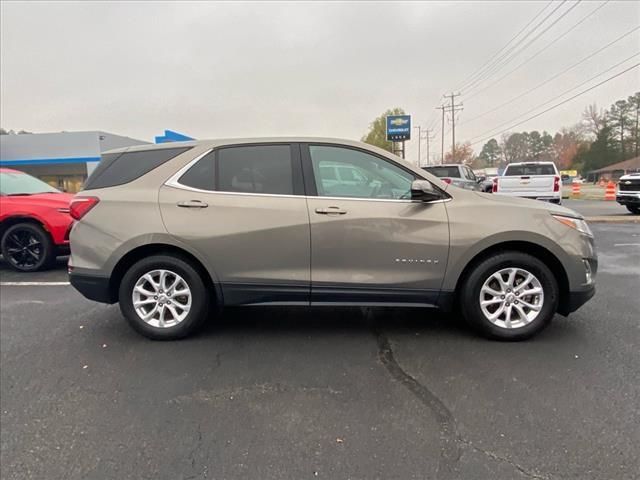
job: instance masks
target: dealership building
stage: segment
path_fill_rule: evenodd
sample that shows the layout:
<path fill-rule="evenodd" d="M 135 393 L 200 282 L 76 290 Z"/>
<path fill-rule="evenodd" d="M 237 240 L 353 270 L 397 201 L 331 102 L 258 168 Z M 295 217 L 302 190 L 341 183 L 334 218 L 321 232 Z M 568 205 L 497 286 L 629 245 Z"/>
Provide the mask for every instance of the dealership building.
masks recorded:
<path fill-rule="evenodd" d="M 0 166 L 19 170 L 39 178 L 53 186 L 73 193 L 79 191 L 88 175 L 94 170 L 101 158 L 102 152 L 112 149 L 151 143 L 145 141 L 101 131 L 47 133 L 37 134 L 16 134 L 0 135 Z"/>

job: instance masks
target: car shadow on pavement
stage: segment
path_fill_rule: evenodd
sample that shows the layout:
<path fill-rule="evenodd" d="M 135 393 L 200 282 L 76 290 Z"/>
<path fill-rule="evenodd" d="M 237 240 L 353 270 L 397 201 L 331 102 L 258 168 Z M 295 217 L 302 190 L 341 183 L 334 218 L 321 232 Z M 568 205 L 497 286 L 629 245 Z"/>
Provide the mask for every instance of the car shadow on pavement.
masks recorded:
<path fill-rule="evenodd" d="M 473 336 L 473 334 L 460 318 L 452 314 L 444 314 L 435 310 L 418 308 L 349 307 L 236 307 L 224 309 L 218 317 L 210 319 L 198 336 L 202 338 L 240 332 L 247 334 L 278 335 L 285 333 L 311 333 L 315 332 L 326 334 L 363 331 L 367 332 L 383 329 L 389 331 L 413 330 L 424 331 L 434 335 Z"/>

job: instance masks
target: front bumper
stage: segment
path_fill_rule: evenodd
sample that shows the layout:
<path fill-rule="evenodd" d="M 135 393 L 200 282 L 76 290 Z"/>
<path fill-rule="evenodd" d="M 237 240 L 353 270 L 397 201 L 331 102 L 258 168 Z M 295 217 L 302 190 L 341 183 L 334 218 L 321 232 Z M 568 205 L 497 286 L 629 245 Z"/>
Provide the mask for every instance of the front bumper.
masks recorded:
<path fill-rule="evenodd" d="M 558 310 L 559 313 L 566 316 L 573 312 L 577 310 L 595 295 L 596 291 L 595 285 L 591 285 L 587 290 L 582 291 L 570 292 L 566 301 L 562 304 Z"/>
<path fill-rule="evenodd" d="M 69 280 L 72 286 L 88 299 L 98 302 L 111 304 L 116 302 L 116 299 L 112 293 L 110 287 L 110 282 L 108 277 L 103 277 L 92 275 L 79 274 L 71 272 L 69 274 Z"/>
<path fill-rule="evenodd" d="M 628 192 L 621 192 L 619 191 L 616 196 L 616 200 L 618 204 L 625 205 L 636 205 L 640 206 L 640 192 L 626 193 Z"/>

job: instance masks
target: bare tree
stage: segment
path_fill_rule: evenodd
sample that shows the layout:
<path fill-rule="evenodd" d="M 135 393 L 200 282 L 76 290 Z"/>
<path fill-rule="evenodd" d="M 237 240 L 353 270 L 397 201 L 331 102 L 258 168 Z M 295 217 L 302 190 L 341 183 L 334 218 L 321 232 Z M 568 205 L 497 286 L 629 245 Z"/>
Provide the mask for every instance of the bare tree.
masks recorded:
<path fill-rule="evenodd" d="M 595 137 L 596 137 L 601 130 L 605 124 L 605 114 L 603 109 L 599 109 L 595 103 L 590 105 L 586 108 L 583 113 L 583 123 L 587 132 Z"/>

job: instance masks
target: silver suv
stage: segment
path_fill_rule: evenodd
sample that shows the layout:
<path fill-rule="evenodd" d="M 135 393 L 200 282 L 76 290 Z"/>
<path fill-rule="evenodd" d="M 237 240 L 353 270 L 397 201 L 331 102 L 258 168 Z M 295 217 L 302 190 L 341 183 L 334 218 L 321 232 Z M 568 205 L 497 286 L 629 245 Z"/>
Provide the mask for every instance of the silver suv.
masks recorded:
<path fill-rule="evenodd" d="M 457 188 L 383 150 L 357 142 L 314 138 L 278 138 L 207 141 L 132 147 L 107 153 L 70 208 L 76 221 L 71 233 L 70 281 L 86 298 L 105 303 L 119 302 L 122 313 L 134 329 L 152 339 L 175 339 L 193 333 L 208 317 L 208 313 L 231 305 L 298 305 L 325 306 L 348 305 L 430 307 L 446 311 L 459 311 L 470 324 L 489 337 L 513 340 L 524 339 L 543 329 L 557 312 L 567 316 L 593 296 L 597 261 L 592 234 L 581 216 L 565 208 L 534 201 L 502 197 Z"/>

